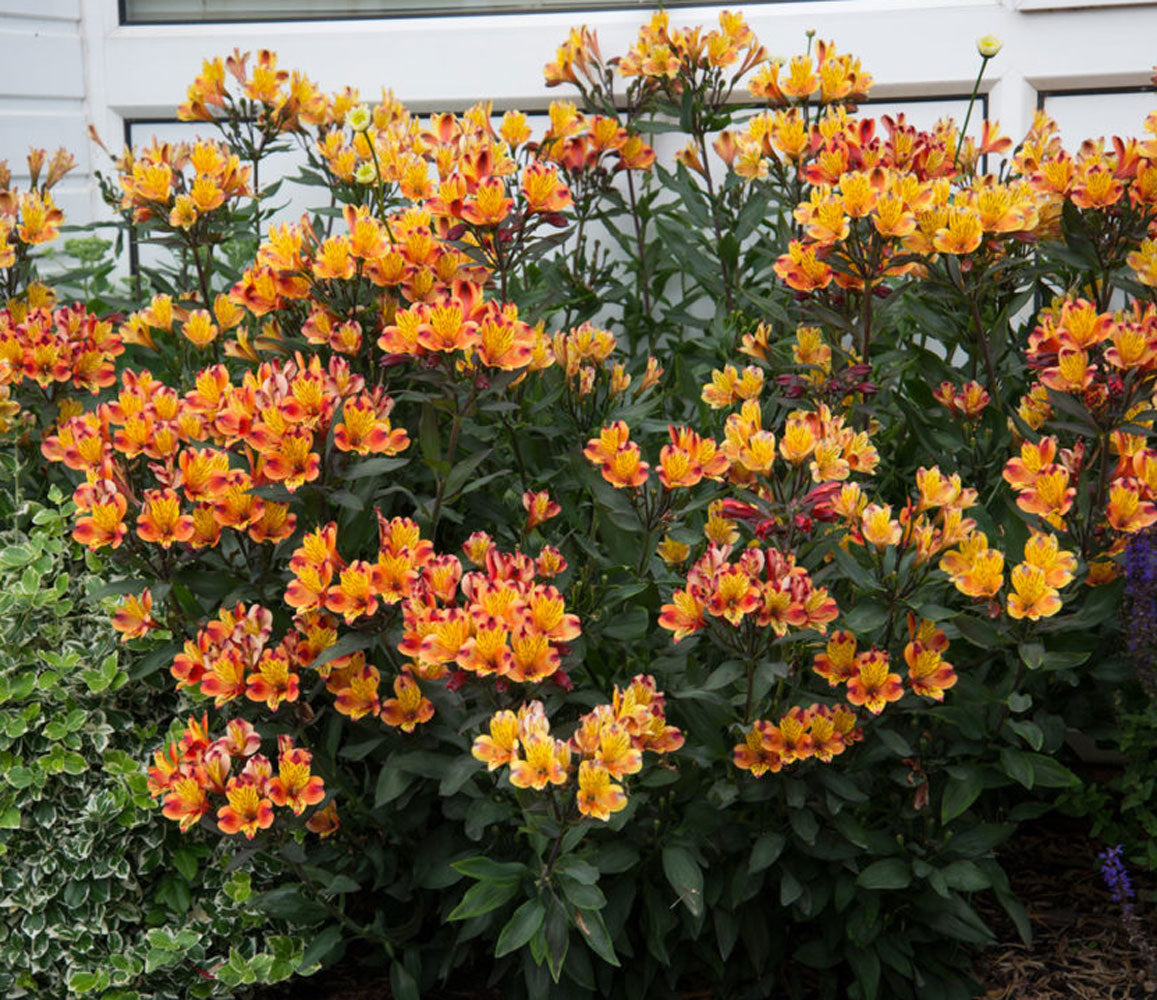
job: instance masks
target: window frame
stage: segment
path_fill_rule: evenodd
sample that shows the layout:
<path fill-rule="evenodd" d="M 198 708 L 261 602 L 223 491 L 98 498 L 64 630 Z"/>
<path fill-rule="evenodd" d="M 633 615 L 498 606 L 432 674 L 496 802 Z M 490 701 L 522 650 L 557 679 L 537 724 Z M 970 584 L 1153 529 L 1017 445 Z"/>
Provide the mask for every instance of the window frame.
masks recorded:
<path fill-rule="evenodd" d="M 658 7 L 652 0 L 570 0 L 557 6 L 543 7 L 531 1 L 521 6 L 487 9 L 483 0 L 479 0 L 477 9 L 452 9 L 425 11 L 419 8 L 370 12 L 357 12 L 268 16 L 237 18 L 192 17 L 165 19 L 128 18 L 128 0 L 117 0 L 117 24 L 126 27 L 150 27 L 181 25 L 278 24 L 317 21 L 357 21 L 419 18 L 424 19 L 463 17 L 499 17 L 565 13 L 597 13 L 607 11 L 637 11 L 648 14 Z M 735 0 L 665 0 L 666 9 L 735 7 Z M 787 4 L 805 2 L 831 2 L 831 0 L 761 0 L 765 3 Z"/>

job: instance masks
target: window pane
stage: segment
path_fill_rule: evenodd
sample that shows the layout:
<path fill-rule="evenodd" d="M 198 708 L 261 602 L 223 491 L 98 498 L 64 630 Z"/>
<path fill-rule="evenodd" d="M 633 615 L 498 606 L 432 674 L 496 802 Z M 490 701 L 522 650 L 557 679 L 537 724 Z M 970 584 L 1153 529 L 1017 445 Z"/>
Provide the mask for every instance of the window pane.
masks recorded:
<path fill-rule="evenodd" d="M 129 23 L 274 20 L 283 19 L 326 19 L 338 17 L 370 17 L 513 12 L 529 13 L 556 10 L 586 10 L 602 8 L 655 8 L 654 0 L 123 0 L 124 22 Z M 726 5 L 724 0 L 667 0 L 665 7 Z M 772 0 L 772 2 L 792 2 L 792 0 Z"/>
<path fill-rule="evenodd" d="M 1157 105 L 1157 100 L 1150 89 L 1140 92 L 1103 92 L 1046 94 L 1042 103 L 1045 111 L 1057 121 L 1063 142 L 1068 150 L 1074 151 L 1084 139 L 1118 135 L 1124 137 L 1142 135 L 1145 118 Z"/>

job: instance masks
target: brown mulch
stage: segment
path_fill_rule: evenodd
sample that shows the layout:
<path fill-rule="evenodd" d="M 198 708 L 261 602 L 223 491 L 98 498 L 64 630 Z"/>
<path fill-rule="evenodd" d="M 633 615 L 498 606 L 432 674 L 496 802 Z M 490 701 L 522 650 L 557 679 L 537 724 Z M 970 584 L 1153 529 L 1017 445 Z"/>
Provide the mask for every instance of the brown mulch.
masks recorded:
<path fill-rule="evenodd" d="M 999 935 L 1002 942 L 984 951 L 976 963 L 976 976 L 983 985 L 985 1000 L 1154 1000 L 1157 996 L 1157 979 L 1151 975 L 1141 948 L 1128 934 L 1122 922 L 1118 905 L 1112 900 L 1099 874 L 1098 847 L 1079 826 L 1062 820 L 1048 819 L 1021 831 L 1000 854 L 1014 891 L 1026 906 L 1033 930 L 1033 946 L 1024 946 L 1004 912 L 987 899 L 980 906 L 985 918 Z M 1153 883 L 1133 872 L 1133 882 L 1139 896 L 1134 905 L 1149 939 L 1157 943 Z"/>

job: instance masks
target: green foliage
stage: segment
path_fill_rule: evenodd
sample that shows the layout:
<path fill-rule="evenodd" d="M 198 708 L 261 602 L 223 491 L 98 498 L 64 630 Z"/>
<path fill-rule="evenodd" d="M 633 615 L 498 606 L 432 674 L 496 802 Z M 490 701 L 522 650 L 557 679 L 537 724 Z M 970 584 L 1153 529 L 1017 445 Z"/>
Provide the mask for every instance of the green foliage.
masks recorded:
<path fill-rule="evenodd" d="M 17 511 L 12 526 L 0 535 L 0 898 L 0 995 L 58 999 L 84 996 L 102 1000 L 182 1000 L 187 997 L 228 997 L 239 984 L 281 981 L 301 967 L 303 942 L 272 930 L 253 909 L 250 871 L 226 869 L 224 855 L 208 843 L 180 837 L 159 822 L 146 786 L 144 761 L 172 707 L 171 696 L 130 681 L 131 657 L 119 650 L 106 616 L 85 594 L 96 582 L 67 537 L 68 509 L 27 503 Z"/>
<path fill-rule="evenodd" d="M 774 995 L 904 999 L 971 996 L 970 954 L 993 939 L 976 897 L 995 899 L 1027 942 L 1030 924 L 993 852 L 1017 827 L 1077 793 L 1064 742 L 1069 729 L 1100 730 L 1128 672 L 1119 628 L 1119 544 L 1150 516 L 1155 483 L 1135 487 L 1133 515 L 1110 489 L 1155 473 L 1123 466 L 1128 433 L 1148 445 L 1156 363 L 1093 344 L 1088 384 L 1060 371 L 1051 338 L 1066 307 L 1099 315 L 1084 331 L 1134 322 L 1106 314 L 1117 290 L 1134 297 L 1134 319 L 1157 343 L 1156 297 L 1128 262 L 1155 215 L 1144 193 L 1095 206 L 1034 188 L 1034 162 L 1002 163 L 990 178 L 953 128 L 906 133 L 920 157 L 881 152 L 903 123 L 849 125 L 860 81 L 819 108 L 765 91 L 771 113 L 731 103 L 738 79 L 764 57 L 756 42 L 731 39 L 744 68 L 686 57 L 671 74 L 632 71 L 624 87 L 583 34 L 582 121 L 556 106 L 547 137 L 498 144 L 487 111 L 420 123 L 388 97 L 372 110 L 320 97 L 306 79 L 257 99 L 204 69 L 184 110 L 225 139 L 190 158 L 162 147 L 139 153 L 153 177 L 105 184 L 126 235 L 150 251 L 129 292 L 132 315 L 102 349 L 121 382 L 89 387 L 82 416 L 54 427 L 66 379 L 20 378 L 18 400 L 45 428 L 45 452 L 77 474 L 75 527 L 140 659 L 125 665 L 67 577 L 64 514 L 37 507 L 38 531 L 0 552 L 0 618 L 18 652 L 4 678 L 2 845 L 40 880 L 12 882 L 29 976 L 45 991 L 177 990 L 199 996 L 350 958 L 389 970 L 393 995 L 408 1000 L 463 976 L 500 985 L 509 1000 L 664 997 L 692 987 L 732 1000 Z M 277 188 L 258 182 L 266 156 L 300 142 L 313 216 L 256 246 Z M 429 202 L 430 226 L 382 162 L 456 174 Z M 1064 480 L 1051 508 L 1008 471 L 1022 442 Z M 879 225 L 867 202 L 903 188 L 908 227 Z M 63 851 L 89 879 L 34 897 Z M 1034 538 L 1054 546 L 1045 586 L 1022 587 Z M 649 164 L 645 139 L 670 133 L 689 140 L 674 164 Z M 1147 829 L 1150 774 L 1138 760 L 1125 800 Z M 105 939 L 53 929 L 73 916 L 91 928 L 115 903 L 119 925 Z M 876 130 L 881 170 L 861 175 L 844 157 Z M 115 304 L 102 263 L 85 291 L 102 310 Z M 162 834 L 149 791 L 192 829 Z M 1140 755 L 1153 722 L 1133 717 L 1123 745 Z M 767 138 L 773 120 L 802 139 L 793 156 Z M 476 658 L 483 631 L 498 629 L 503 659 Z M 976 222 L 971 247 L 948 240 L 958 219 Z M 151 789 L 141 764 L 154 747 L 180 765 L 157 762 Z M 70 252 L 94 265 L 109 248 L 94 241 Z M 63 968 L 46 941 L 76 941 Z M 359 406 L 375 430 L 350 443 Z M 806 221 L 835 199 L 836 226 Z M 685 482 L 670 456 L 695 448 Z M 233 56 L 229 80 L 246 79 L 245 58 Z M 171 727 L 170 676 L 183 688 Z M 510 650 L 529 636 L 543 659 Z M 190 472 L 213 448 L 217 468 Z"/>

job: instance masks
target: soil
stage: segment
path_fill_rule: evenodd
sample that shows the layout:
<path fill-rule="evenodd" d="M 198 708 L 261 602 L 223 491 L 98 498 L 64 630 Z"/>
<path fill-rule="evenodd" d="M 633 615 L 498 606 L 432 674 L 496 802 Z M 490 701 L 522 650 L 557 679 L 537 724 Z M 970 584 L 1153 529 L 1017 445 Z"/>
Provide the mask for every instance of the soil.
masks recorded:
<path fill-rule="evenodd" d="M 999 943 L 981 952 L 973 969 L 985 1000 L 1157 1000 L 1157 950 L 1146 960 L 1147 941 L 1130 936 L 1100 876 L 1096 855 L 1100 847 L 1089 838 L 1080 824 L 1053 817 L 1024 828 L 999 854 L 1014 890 L 1027 908 L 1033 931 L 1033 945 L 1025 946 L 1002 909 L 988 899 L 976 900 L 983 916 L 998 935 Z M 260 991 L 257 1000 L 390 1000 L 388 976 L 338 968 L 319 976 Z M 1157 923 L 1151 918 L 1157 909 L 1154 881 L 1133 874 L 1138 896 L 1136 909 L 1149 940 L 1157 942 Z M 501 1000 L 500 990 L 449 989 L 425 996 L 424 1000 Z"/>

